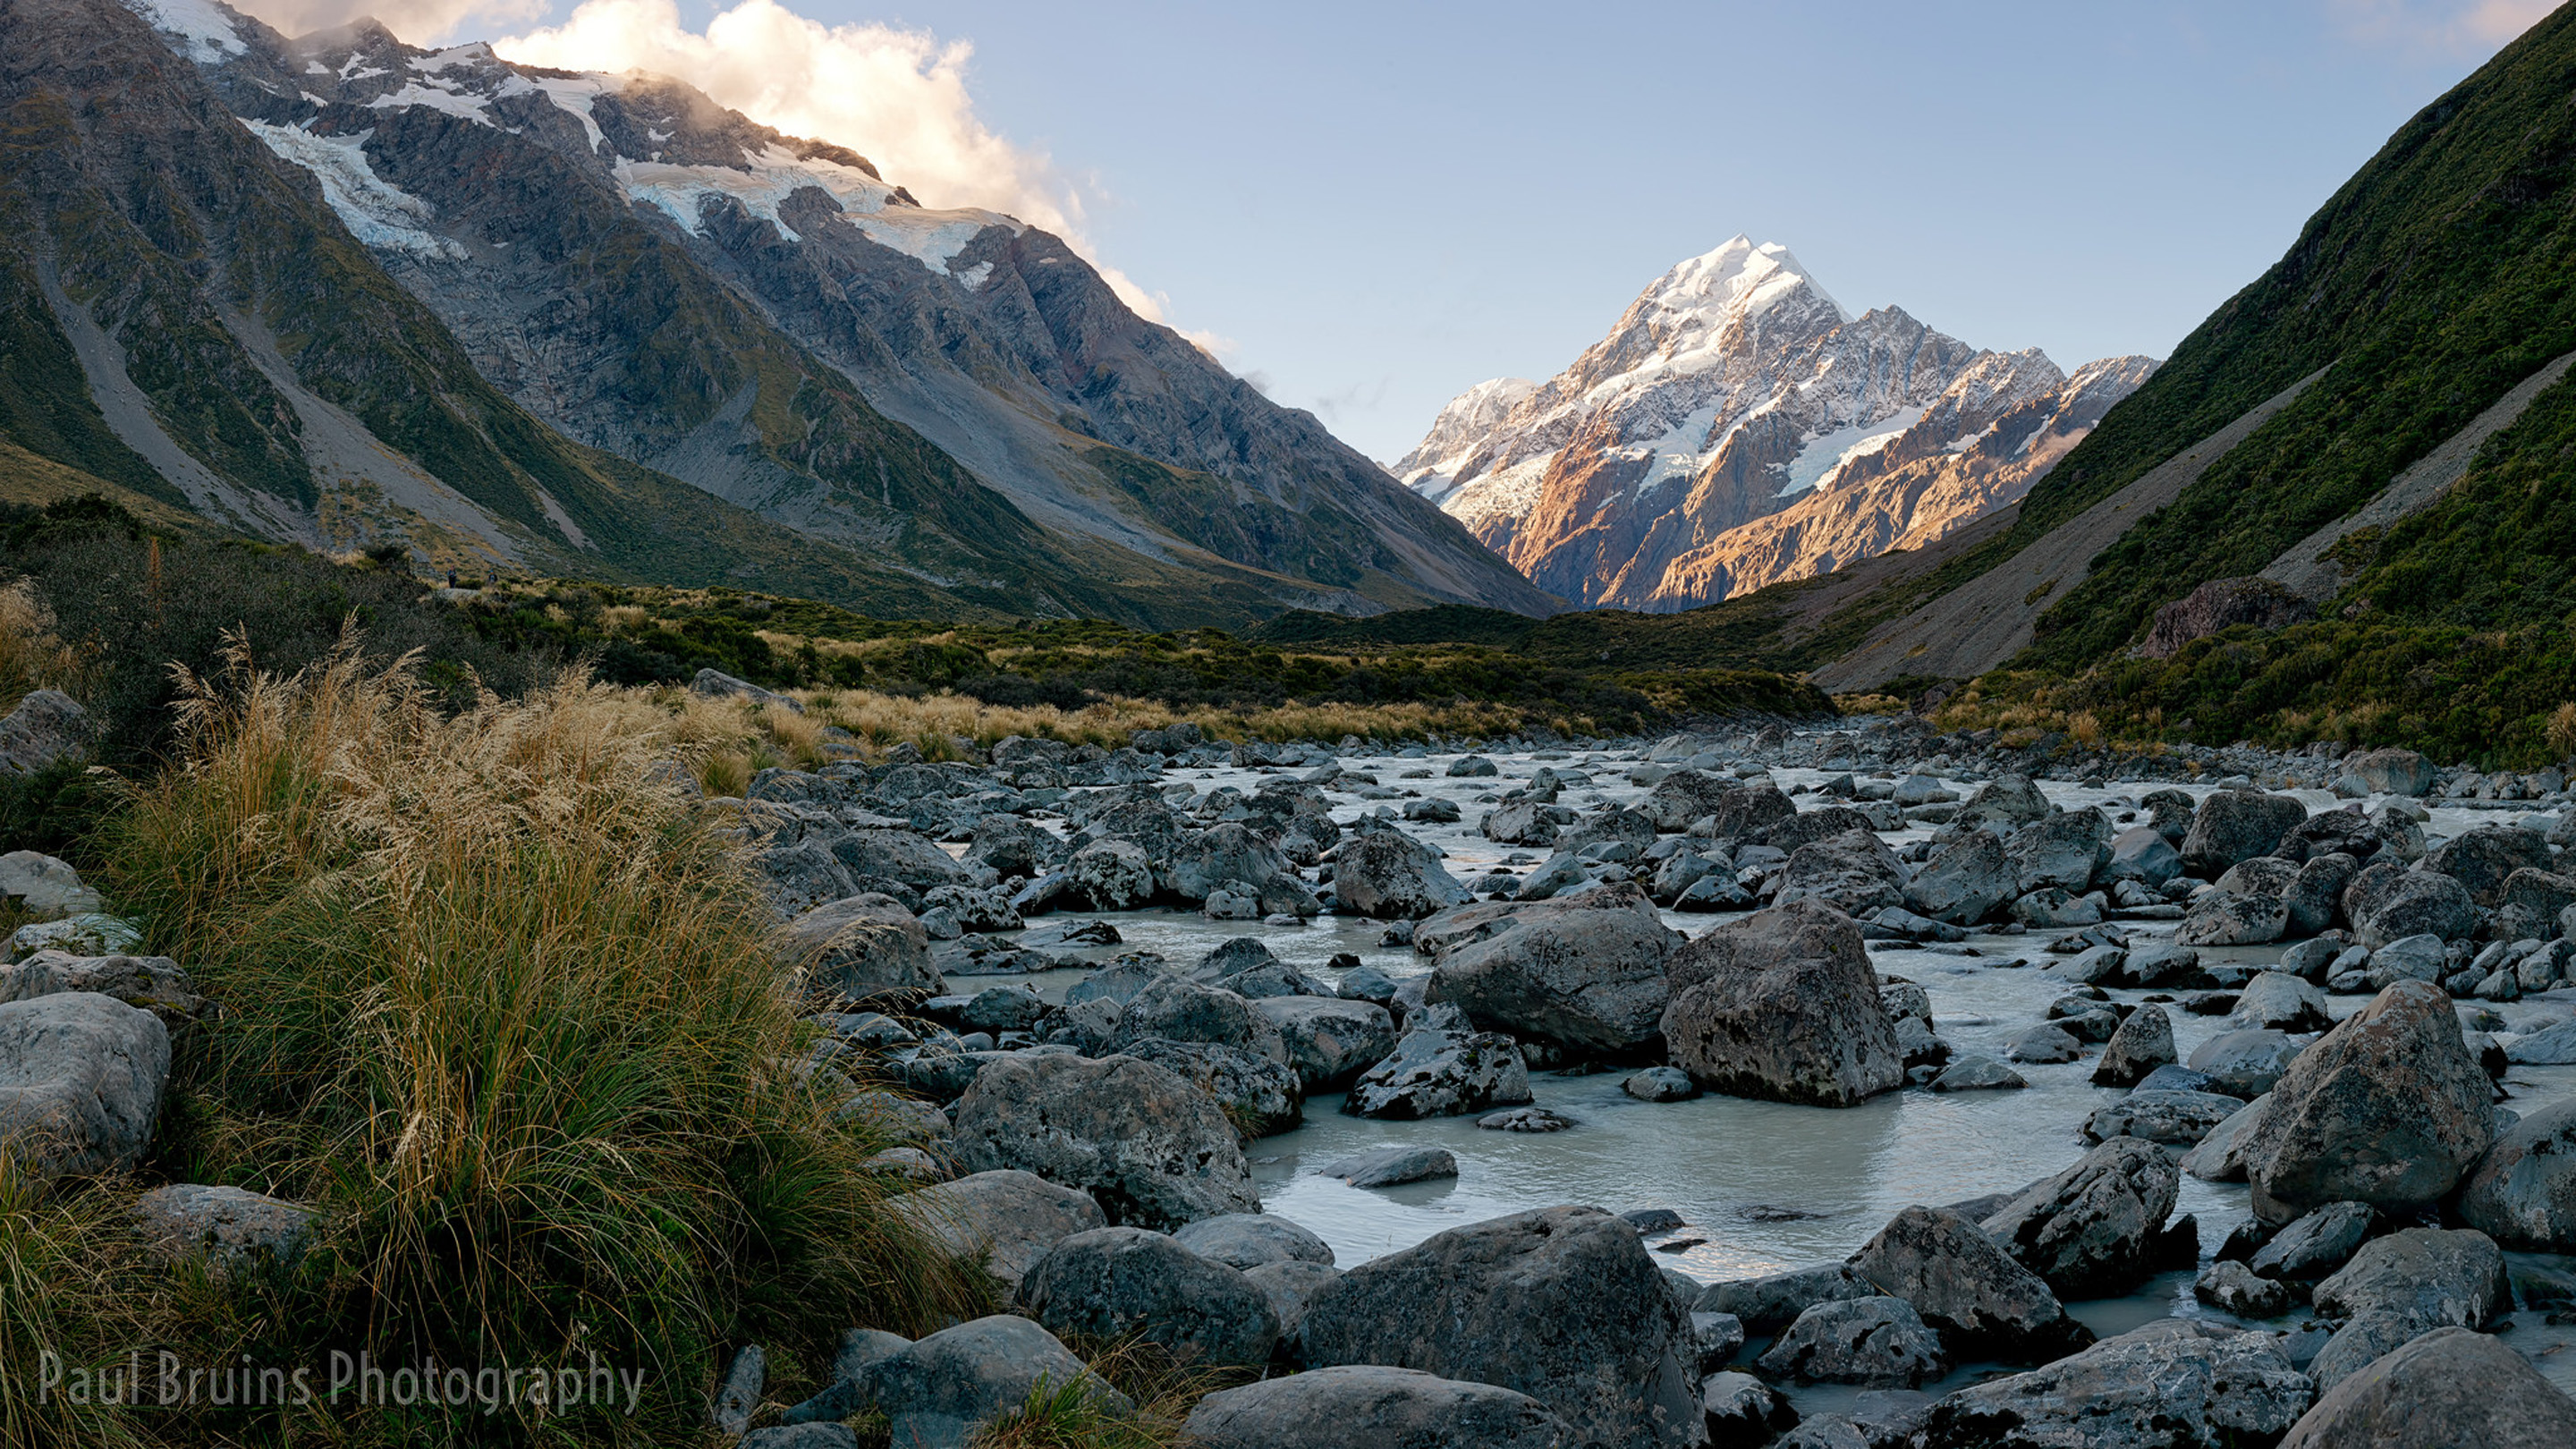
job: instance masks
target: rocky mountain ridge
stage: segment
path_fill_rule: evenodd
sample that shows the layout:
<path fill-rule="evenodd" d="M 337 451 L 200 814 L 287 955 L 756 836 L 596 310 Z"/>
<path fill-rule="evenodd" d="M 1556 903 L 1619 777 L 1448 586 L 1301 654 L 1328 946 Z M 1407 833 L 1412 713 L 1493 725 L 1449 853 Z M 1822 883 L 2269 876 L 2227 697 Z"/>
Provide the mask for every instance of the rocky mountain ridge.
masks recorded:
<path fill-rule="evenodd" d="M 426 349 L 471 376 L 432 387 L 356 360 L 288 359 L 298 452 L 327 442 L 332 460 L 231 456 L 211 441 L 254 430 L 170 427 L 192 405 L 226 415 L 252 387 L 264 332 L 295 348 L 296 321 L 233 307 L 207 345 L 245 358 L 120 379 L 90 325 L 135 348 L 84 287 L 45 296 L 44 273 L 68 249 L 60 232 L 22 238 L 16 311 L 46 338 L 47 374 L 16 387 L 106 441 L 75 450 L 33 423 L 4 429 L 18 449 L 259 533 L 339 548 L 395 540 L 428 560 L 690 583 L 729 578 L 899 616 L 1086 615 L 1155 626 L 1251 621 L 1288 606 L 1355 612 L 1454 600 L 1543 612 L 1554 603 L 1305 415 L 1276 407 L 1170 331 L 1139 320 L 1062 241 L 990 212 L 928 210 L 848 148 L 762 128 L 675 81 L 515 67 L 478 45 L 423 52 L 367 20 L 293 41 L 210 0 L 73 0 L 1 7 L 19 105 L 95 107 L 97 74 L 71 68 L 81 52 L 120 55 L 117 82 L 152 104 L 118 141 L 146 191 L 171 188 L 169 130 L 223 154 L 180 184 L 203 224 L 167 241 L 174 289 L 212 262 L 192 241 L 237 226 L 245 195 L 293 199 L 279 257 L 333 260 L 312 294 L 317 312 L 367 315 L 374 350 Z M 691 518 L 652 560 L 603 557 L 603 521 L 550 489 L 496 524 L 422 439 L 345 425 L 301 400 L 381 388 L 389 411 L 421 425 L 452 395 L 488 397 L 510 416 L 449 431 L 468 453 L 530 429 L 658 497 L 684 482 L 699 496 L 645 511 Z M 717 552 L 692 560 L 692 543 L 737 532 L 802 561 L 793 578 Z M 44 138 L 50 160 L 95 168 L 100 134 L 74 126 Z"/>
<path fill-rule="evenodd" d="M 2146 358 L 2107 359 L 2069 379 L 2040 352 L 1983 353 L 1890 307 L 1851 317 L 1784 247 L 1739 237 L 1675 267 L 1643 292 L 1608 335 L 1547 384 L 1497 378 L 1460 395 L 1395 471 L 1544 587 L 1589 604 L 1664 611 L 1690 607 L 1947 534 L 2018 495 L 2153 366 Z"/>

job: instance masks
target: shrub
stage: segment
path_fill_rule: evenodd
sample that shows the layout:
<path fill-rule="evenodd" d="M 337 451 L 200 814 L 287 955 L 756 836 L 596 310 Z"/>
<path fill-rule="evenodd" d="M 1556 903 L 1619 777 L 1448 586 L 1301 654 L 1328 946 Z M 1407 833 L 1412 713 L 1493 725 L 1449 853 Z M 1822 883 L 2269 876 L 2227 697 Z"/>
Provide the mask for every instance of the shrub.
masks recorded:
<path fill-rule="evenodd" d="M 855 1322 L 914 1332 L 984 1305 L 962 1269 L 883 1208 L 906 1185 L 862 1166 L 884 1144 L 832 1118 L 837 1075 L 796 1071 L 802 1027 L 766 943 L 767 915 L 739 864 L 651 774 L 685 721 L 647 696 L 566 677 L 515 702 L 488 695 L 449 714 L 407 661 L 371 666 L 352 636 L 314 666 L 285 676 L 257 671 L 236 639 L 215 678 L 180 674 L 179 764 L 136 793 L 109 831 L 112 891 L 141 921 L 152 950 L 183 959 L 224 1015 L 182 1036 L 158 1168 L 185 1181 L 240 1182 L 323 1206 L 333 1225 L 322 1263 L 266 1323 L 267 1343 L 361 1347 L 404 1361 L 555 1363 L 587 1350 L 647 1374 L 649 1401 L 634 1419 L 591 1413 L 552 1425 L 583 1440 L 664 1444 L 694 1429 L 724 1347 L 755 1338 L 828 1363 L 832 1336 Z M 515 1436 L 528 1424 L 461 1410 L 361 1431 L 427 1439 Z"/>

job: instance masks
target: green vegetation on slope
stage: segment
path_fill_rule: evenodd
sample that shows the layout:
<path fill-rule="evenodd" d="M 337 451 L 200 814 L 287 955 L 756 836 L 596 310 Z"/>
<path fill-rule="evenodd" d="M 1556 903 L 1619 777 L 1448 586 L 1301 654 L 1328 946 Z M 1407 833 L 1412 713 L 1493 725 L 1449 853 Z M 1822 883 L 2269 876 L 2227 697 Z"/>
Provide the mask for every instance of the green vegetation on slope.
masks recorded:
<path fill-rule="evenodd" d="M 2123 404 L 2030 495 L 2015 536 L 2036 536 L 2305 374 L 2327 367 L 2318 384 L 2208 471 L 2172 508 L 2132 529 L 2102 559 L 2090 578 L 2044 616 L 2028 663 L 2068 671 L 2102 660 L 2132 639 L 2157 607 L 2208 579 L 2253 573 L 2305 534 L 2358 508 L 2396 475 L 2553 357 L 2576 347 L 2576 235 L 2576 12 L 2550 17 L 2410 122 L 2312 218 L 2287 256 L 2193 332 L 2147 386 Z M 2483 465 L 2509 464 L 2541 436 L 2520 428 L 2489 445 Z"/>

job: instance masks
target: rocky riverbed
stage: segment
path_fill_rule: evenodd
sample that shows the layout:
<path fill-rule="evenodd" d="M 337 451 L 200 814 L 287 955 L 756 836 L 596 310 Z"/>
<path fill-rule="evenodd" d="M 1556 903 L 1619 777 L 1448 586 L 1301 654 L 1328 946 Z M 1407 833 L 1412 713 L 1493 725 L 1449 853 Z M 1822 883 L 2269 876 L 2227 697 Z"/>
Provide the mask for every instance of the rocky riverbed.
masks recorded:
<path fill-rule="evenodd" d="M 701 805 L 754 850 L 786 920 L 781 957 L 818 1004 L 814 1063 L 895 1137 L 923 1222 L 988 1261 L 1026 1318 L 980 1320 L 912 1345 L 854 1334 L 840 1384 L 791 1419 L 822 1423 L 872 1401 L 937 1443 L 1020 1392 L 1047 1333 L 1141 1333 L 1213 1362 L 1306 1371 L 1211 1398 L 1194 1424 L 1213 1444 L 1347 1444 L 1359 1407 L 1475 1443 L 2119 1444 L 2356 1443 L 2466 1382 L 2521 1416 L 2476 1444 L 2576 1423 L 2576 1168 L 2576 884 L 2565 779 L 2442 770 L 2414 755 L 2189 751 L 2118 760 L 1873 720 L 1835 731 L 1772 727 L 1644 741 L 1228 747 L 1179 726 L 1113 752 L 1007 739 L 980 762 L 763 771 L 740 798 Z M 11 944 L 57 975 L 112 948 L 113 920 L 76 912 Z M 28 886 L 85 907 L 52 867 L 20 861 Z"/>

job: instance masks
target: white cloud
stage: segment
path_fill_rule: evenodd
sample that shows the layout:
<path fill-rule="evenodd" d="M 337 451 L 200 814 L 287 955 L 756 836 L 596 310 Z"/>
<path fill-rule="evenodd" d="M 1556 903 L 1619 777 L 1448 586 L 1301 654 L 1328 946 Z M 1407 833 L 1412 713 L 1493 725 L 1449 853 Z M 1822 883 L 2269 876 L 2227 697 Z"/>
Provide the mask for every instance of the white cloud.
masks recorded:
<path fill-rule="evenodd" d="M 745 0 L 713 16 L 702 33 L 683 29 L 674 0 L 586 0 L 560 25 L 495 41 L 495 51 L 514 61 L 571 69 L 618 71 L 637 69 L 678 77 L 729 108 L 788 133 L 850 146 L 929 207 L 979 207 L 1007 213 L 1062 237 L 1097 268 L 1125 303 L 1150 321 L 1164 319 L 1158 300 L 1097 258 L 1082 230 L 1082 193 L 1059 173 L 1045 154 L 1018 147 L 989 129 L 976 115 L 966 79 L 971 43 L 878 24 L 826 26 L 769 0 Z"/>
<path fill-rule="evenodd" d="M 2492 53 L 2558 8 L 2559 0 L 2329 0 L 2340 27 L 2352 38 L 2375 44 L 2438 47 L 2459 53 Z"/>

